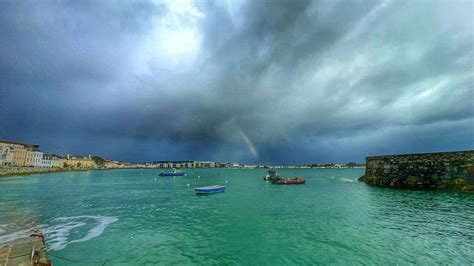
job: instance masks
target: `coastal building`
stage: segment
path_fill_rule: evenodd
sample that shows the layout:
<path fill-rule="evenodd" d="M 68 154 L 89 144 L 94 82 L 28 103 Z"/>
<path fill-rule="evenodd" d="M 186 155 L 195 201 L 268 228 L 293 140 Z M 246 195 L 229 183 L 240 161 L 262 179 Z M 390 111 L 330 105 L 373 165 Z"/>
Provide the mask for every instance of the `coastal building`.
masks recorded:
<path fill-rule="evenodd" d="M 18 142 L 2 140 L 0 142 L 1 151 L 0 149 L 0 165 L 23 166 L 40 167 L 42 159 L 42 153 L 39 149 L 39 144 L 30 144 Z"/>
<path fill-rule="evenodd" d="M 216 167 L 222 168 L 226 168 L 227 167 L 227 163 L 216 162 Z"/>
<path fill-rule="evenodd" d="M 50 159 L 51 157 L 51 167 L 56 168 L 64 168 L 66 164 L 67 160 L 66 159 L 55 154 L 51 154 Z"/>
<path fill-rule="evenodd" d="M 269 168 L 265 165 L 249 164 L 229 163 L 222 162 L 204 161 L 196 161 L 188 160 L 186 161 L 158 161 L 148 162 L 140 166 L 147 168 Z"/>
<path fill-rule="evenodd" d="M 41 164 L 41 167 L 44 168 L 52 168 L 53 166 L 54 155 L 49 153 L 43 153 Z"/>
<path fill-rule="evenodd" d="M 43 152 L 39 151 L 39 145 L 33 145 L 33 147 L 29 147 L 27 150 L 25 159 L 25 163 L 24 166 L 33 167 L 42 167 L 42 162 Z"/>
<path fill-rule="evenodd" d="M 25 162 L 27 150 L 26 148 L 22 148 L 20 149 L 14 149 L 13 151 L 13 155 L 14 161 L 13 165 L 18 166 L 25 166 Z"/>
<path fill-rule="evenodd" d="M 183 161 L 182 163 L 182 167 L 187 168 L 195 168 L 195 161 Z"/>
<path fill-rule="evenodd" d="M 110 160 L 106 160 L 104 163 L 104 167 L 107 168 L 123 168 L 124 166 L 123 162 Z"/>
<path fill-rule="evenodd" d="M 0 140 L 0 166 L 11 166 L 16 165 L 15 160 L 15 151 L 18 150 L 23 150 L 26 154 L 26 148 L 27 144 L 17 142 L 13 142 L 4 140 Z M 23 159 L 22 163 L 23 161 L 24 163 L 24 157 Z"/>
<path fill-rule="evenodd" d="M 196 166 L 196 165 L 195 161 L 187 160 L 189 161 L 156 161 L 152 163 L 153 168 L 154 167 L 161 168 L 195 168 Z"/>
<path fill-rule="evenodd" d="M 157 166 L 155 167 L 162 168 L 170 168 L 169 165 L 170 164 L 166 161 L 157 161 L 152 163 L 155 165 Z"/>
<path fill-rule="evenodd" d="M 215 162 L 205 161 L 198 161 L 196 162 L 195 163 L 195 167 L 198 168 L 215 168 Z"/>
<path fill-rule="evenodd" d="M 13 159 L 13 153 L 11 149 L 6 143 L 0 142 L 0 166 L 7 165 L 8 161 L 12 161 Z"/>
<path fill-rule="evenodd" d="M 66 163 L 66 165 L 69 167 L 80 168 L 92 168 L 96 166 L 96 163 L 92 159 L 91 155 L 85 156 L 74 156 L 70 154 L 67 154 Z"/>

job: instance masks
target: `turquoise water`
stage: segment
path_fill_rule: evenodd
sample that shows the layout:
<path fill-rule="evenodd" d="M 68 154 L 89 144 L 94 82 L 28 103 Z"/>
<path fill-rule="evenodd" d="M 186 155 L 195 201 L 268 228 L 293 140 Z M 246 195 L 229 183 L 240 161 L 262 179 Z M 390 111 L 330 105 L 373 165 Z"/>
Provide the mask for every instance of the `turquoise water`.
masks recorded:
<path fill-rule="evenodd" d="M 0 243 L 28 233 L 29 228 L 40 227 L 47 233 L 47 243 L 55 265 L 78 265 L 74 261 L 84 261 L 88 264 L 126 265 L 135 264 L 262 264 L 351 264 L 355 263 L 372 264 L 474 264 L 474 194 L 427 191 L 404 191 L 369 187 L 354 180 L 364 173 L 364 169 L 285 169 L 278 172 L 284 176 L 301 176 L 306 178 L 306 185 L 276 186 L 262 180 L 265 169 L 234 170 L 230 169 L 187 169 L 187 177 L 159 177 L 156 170 L 119 170 L 52 174 L 0 179 Z M 227 184 L 226 193 L 196 197 L 192 187 L 210 184 Z"/>

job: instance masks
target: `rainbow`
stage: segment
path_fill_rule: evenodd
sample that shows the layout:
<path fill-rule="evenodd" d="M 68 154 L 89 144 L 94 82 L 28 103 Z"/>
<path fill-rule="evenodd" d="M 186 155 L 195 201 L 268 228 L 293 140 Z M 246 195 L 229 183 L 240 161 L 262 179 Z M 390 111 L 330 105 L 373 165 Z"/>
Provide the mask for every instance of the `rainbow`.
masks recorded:
<path fill-rule="evenodd" d="M 241 136 L 249 148 L 252 154 L 258 159 L 258 152 L 255 146 L 247 135 L 240 129 L 239 128 L 239 132 Z"/>

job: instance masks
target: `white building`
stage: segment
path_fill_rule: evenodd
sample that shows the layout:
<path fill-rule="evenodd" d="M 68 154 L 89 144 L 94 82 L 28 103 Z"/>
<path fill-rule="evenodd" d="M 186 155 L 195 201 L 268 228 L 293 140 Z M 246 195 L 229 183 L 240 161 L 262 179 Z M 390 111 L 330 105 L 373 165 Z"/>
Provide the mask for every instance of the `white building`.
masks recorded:
<path fill-rule="evenodd" d="M 205 161 L 196 161 L 195 163 L 195 167 L 200 168 L 215 168 L 215 162 Z"/>
<path fill-rule="evenodd" d="M 52 168 L 53 166 L 53 155 L 48 153 L 43 153 L 41 164 L 40 168 L 41 167 L 46 168 Z"/>

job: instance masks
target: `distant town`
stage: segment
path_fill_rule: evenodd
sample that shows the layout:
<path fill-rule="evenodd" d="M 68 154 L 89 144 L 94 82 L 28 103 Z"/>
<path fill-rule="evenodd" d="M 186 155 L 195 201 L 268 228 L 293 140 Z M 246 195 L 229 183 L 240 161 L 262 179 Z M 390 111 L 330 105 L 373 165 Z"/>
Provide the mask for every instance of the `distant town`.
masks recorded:
<path fill-rule="evenodd" d="M 0 167 L 22 167 L 45 168 L 61 168 L 84 169 L 103 169 L 126 168 L 364 168 L 365 164 L 351 162 L 347 163 L 321 164 L 285 165 L 247 164 L 223 162 L 187 160 L 185 161 L 156 161 L 140 163 L 125 162 L 121 161 L 108 159 L 95 155 L 79 155 L 67 154 L 63 156 L 48 152 L 41 151 L 39 144 L 31 144 L 13 141 L 4 140 L 0 140 Z"/>

